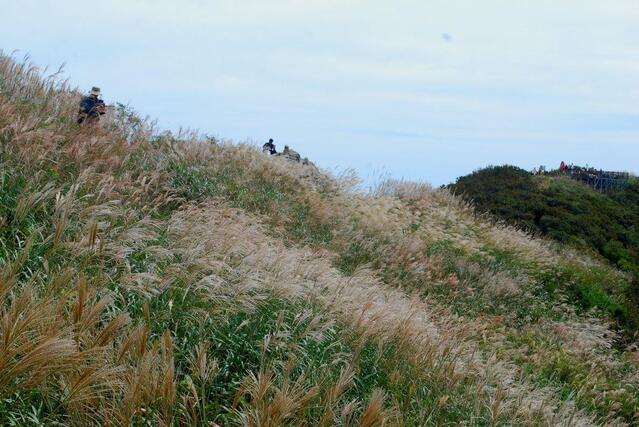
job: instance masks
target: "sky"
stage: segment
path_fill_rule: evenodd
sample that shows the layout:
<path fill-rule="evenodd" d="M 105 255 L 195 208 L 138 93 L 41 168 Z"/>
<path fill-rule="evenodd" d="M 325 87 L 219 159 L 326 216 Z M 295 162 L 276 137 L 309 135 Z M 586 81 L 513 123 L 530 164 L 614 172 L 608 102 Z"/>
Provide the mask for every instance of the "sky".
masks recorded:
<path fill-rule="evenodd" d="M 70 83 L 84 91 L 100 85 L 106 102 L 121 102 L 156 120 L 160 129 L 189 129 L 224 139 L 261 144 L 273 137 L 279 150 L 287 144 L 325 169 L 338 172 L 353 168 L 367 184 L 386 177 L 443 185 L 486 165 L 512 164 L 528 169 L 542 164 L 555 168 L 561 161 L 639 173 L 639 0 L 450 0 L 282 1 L 128 0 L 91 2 L 71 0 L 0 0 L 0 49 L 19 58 L 28 52 L 36 64 L 55 70 L 62 64 Z"/>

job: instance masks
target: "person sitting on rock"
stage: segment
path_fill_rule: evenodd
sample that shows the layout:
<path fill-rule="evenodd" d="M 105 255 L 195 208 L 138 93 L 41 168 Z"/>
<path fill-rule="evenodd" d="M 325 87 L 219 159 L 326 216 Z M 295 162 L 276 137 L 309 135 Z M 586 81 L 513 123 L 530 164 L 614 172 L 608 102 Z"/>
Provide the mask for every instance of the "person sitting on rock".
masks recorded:
<path fill-rule="evenodd" d="M 93 124 L 99 122 L 100 116 L 105 114 L 106 108 L 104 101 L 99 99 L 100 93 L 100 88 L 94 86 L 87 96 L 83 97 L 81 101 L 77 119 L 77 124 Z"/>
<path fill-rule="evenodd" d="M 277 154 L 276 148 L 272 138 L 270 138 L 268 142 L 263 145 L 262 150 L 264 154 L 268 154 L 273 155 Z"/>
<path fill-rule="evenodd" d="M 286 157 L 286 158 L 294 161 L 299 162 L 301 161 L 301 157 L 299 153 L 295 151 L 290 149 L 288 145 L 284 145 L 286 146 L 281 154 Z"/>

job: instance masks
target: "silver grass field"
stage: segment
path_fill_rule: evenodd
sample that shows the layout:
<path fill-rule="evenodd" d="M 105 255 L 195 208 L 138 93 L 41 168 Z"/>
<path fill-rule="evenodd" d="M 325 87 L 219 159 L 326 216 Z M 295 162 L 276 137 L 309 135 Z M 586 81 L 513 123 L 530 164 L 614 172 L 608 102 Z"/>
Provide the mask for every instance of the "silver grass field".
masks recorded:
<path fill-rule="evenodd" d="M 160 133 L 125 105 L 116 106 L 98 126 L 79 127 L 74 121 L 79 94 L 56 76 L 2 54 L 0 66 L 0 425 L 58 425 L 421 426 L 426 425 L 627 426 L 639 424 L 639 354 L 635 345 L 620 347 L 611 320 L 597 310 L 583 311 L 570 299 L 571 286 L 595 286 L 611 295 L 629 284 L 626 275 L 602 261 L 492 221 L 446 190 L 406 182 L 386 181 L 370 192 L 359 190 L 353 174 L 335 177 L 316 168 L 268 157 L 249 145 L 214 142 L 193 134 Z"/>

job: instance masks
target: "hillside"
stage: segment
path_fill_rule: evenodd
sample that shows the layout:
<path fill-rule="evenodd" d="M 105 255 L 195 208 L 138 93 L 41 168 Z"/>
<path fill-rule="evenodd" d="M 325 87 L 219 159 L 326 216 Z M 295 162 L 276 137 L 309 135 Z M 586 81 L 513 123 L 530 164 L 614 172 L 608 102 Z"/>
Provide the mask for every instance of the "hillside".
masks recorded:
<path fill-rule="evenodd" d="M 580 294 L 579 298 L 587 308 L 594 306 L 610 310 L 618 319 L 622 327 L 632 335 L 638 330 L 639 324 L 639 273 L 639 183 L 635 178 L 626 189 L 618 189 L 602 194 L 583 184 L 558 173 L 534 176 L 528 172 L 512 166 L 486 168 L 460 178 L 449 188 L 469 201 L 481 212 L 487 212 L 506 223 L 517 226 L 536 234 L 546 236 L 581 250 L 601 255 L 620 268 L 635 276 L 634 285 L 628 288 L 621 307 L 614 307 L 607 301 L 599 299 L 589 294 Z"/>
<path fill-rule="evenodd" d="M 4 56 L 0 58 L 0 296 L 0 425 L 243 425 L 247 426 L 510 425 L 634 425 L 639 419 L 639 355 L 634 345 L 621 346 L 610 315 L 601 309 L 586 310 L 573 299 L 575 289 L 604 297 L 619 305 L 630 283 L 626 274 L 596 259 L 476 215 L 462 199 L 425 185 L 388 181 L 369 194 L 352 187 L 352 177 L 337 178 L 282 158 L 271 158 L 246 145 L 212 143 L 191 135 L 160 134 L 127 108 L 119 108 L 97 127 L 79 127 L 74 120 L 79 94 L 54 79 L 43 79 L 36 69 Z"/>

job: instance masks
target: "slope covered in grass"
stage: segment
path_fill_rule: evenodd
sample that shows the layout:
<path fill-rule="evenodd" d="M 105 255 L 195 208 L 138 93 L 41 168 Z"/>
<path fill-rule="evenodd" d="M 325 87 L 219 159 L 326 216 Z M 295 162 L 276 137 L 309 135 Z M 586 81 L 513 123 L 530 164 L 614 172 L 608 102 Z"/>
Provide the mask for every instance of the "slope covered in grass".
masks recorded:
<path fill-rule="evenodd" d="M 621 267 L 631 269 L 633 265 L 639 265 L 639 231 L 636 227 L 639 222 L 639 182 L 634 178 L 626 189 L 612 190 L 605 194 L 599 193 L 589 187 L 560 174 L 535 176 L 519 168 L 508 166 L 486 168 L 459 179 L 450 187 L 455 191 L 470 198 L 479 209 L 490 212 L 507 221 L 524 227 L 532 231 L 539 232 L 559 241 L 583 247 L 590 247 Z"/>
<path fill-rule="evenodd" d="M 476 216 L 461 199 L 424 185 L 388 182 L 366 195 L 350 187 L 348 178 L 337 179 L 303 165 L 266 157 L 250 146 L 211 143 L 182 135 L 159 134 L 129 111 L 121 108 L 96 128 L 78 128 L 73 120 L 79 94 L 4 56 L 0 61 L 1 232 L 0 273 L 0 342 L 0 424 L 151 425 L 419 425 L 632 425 L 637 419 L 638 356 L 634 347 L 615 347 L 617 336 L 605 311 L 586 310 L 571 298 L 576 287 L 615 296 L 629 285 L 627 276 L 611 267 L 508 227 L 497 226 Z"/>
<path fill-rule="evenodd" d="M 616 316 L 621 327 L 632 337 L 639 328 L 639 224 L 639 182 L 633 178 L 627 188 L 615 190 L 602 194 L 583 184 L 559 173 L 536 176 L 516 167 L 502 166 L 486 168 L 460 178 L 449 188 L 474 204 L 479 211 L 486 212 L 505 222 L 570 245 L 580 250 L 603 256 L 612 263 L 635 277 L 634 284 L 624 291 L 622 300 L 614 302 L 605 296 L 607 292 L 594 293 L 589 290 L 582 292 L 578 289 L 576 295 L 586 308 L 597 306 Z"/>

